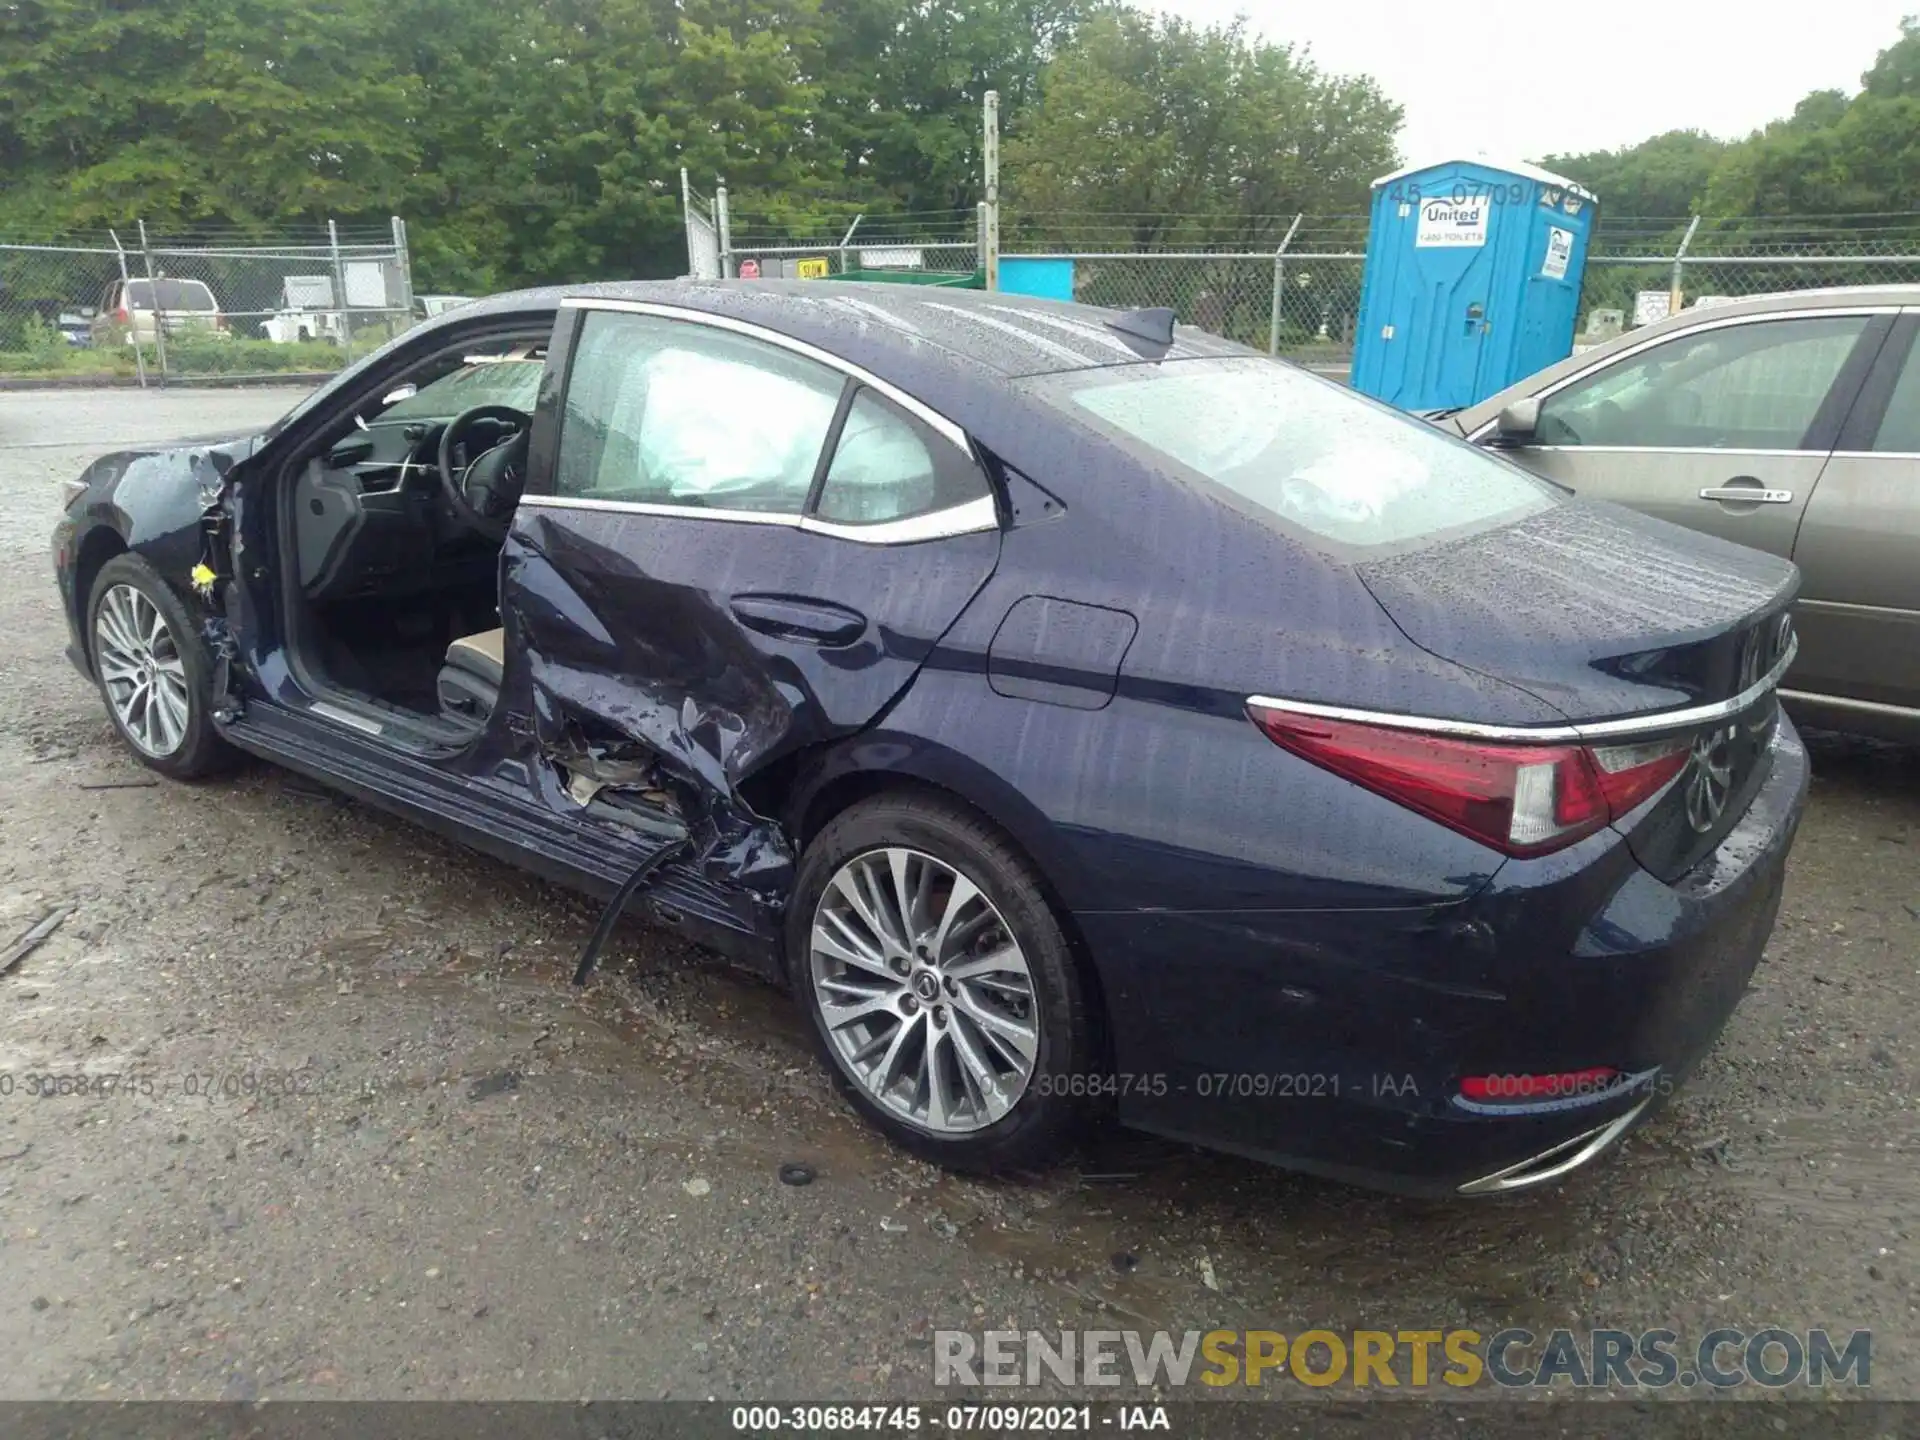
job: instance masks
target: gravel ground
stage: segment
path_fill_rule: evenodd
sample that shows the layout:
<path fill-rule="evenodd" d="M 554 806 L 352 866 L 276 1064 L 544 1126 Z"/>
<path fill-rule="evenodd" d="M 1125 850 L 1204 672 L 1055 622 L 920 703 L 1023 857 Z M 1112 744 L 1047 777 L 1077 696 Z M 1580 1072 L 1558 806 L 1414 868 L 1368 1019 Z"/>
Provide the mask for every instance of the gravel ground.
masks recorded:
<path fill-rule="evenodd" d="M 57 903 L 78 907 L 58 932 L 0 984 L 0 1073 L 140 1071 L 169 1094 L 0 1100 L 0 1398 L 928 1397 L 935 1328 L 1534 1328 L 1872 1327 L 1875 1393 L 1916 1399 L 1916 1032 L 1920 971 L 1920 753 L 1815 737 L 1815 788 L 1771 948 L 1721 1045 L 1678 1099 L 1609 1162 L 1556 1191 L 1464 1206 L 1382 1198 L 1125 1135 L 1103 1136 L 1044 1178 L 964 1182 L 905 1158 L 868 1133 L 828 1089 L 785 999 L 662 934 L 627 926 L 584 996 L 566 985 L 569 959 L 595 918 L 587 902 L 262 765 L 206 786 L 155 782 L 115 742 L 95 691 L 67 665 L 46 548 L 61 480 L 117 441 L 250 427 L 286 409 L 294 391 L 0 394 L 0 860 L 0 944 Z M 188 1098 L 204 1078 L 304 1071 L 300 1092 Z M 780 1184 L 788 1160 L 815 1167 L 811 1186 Z"/>

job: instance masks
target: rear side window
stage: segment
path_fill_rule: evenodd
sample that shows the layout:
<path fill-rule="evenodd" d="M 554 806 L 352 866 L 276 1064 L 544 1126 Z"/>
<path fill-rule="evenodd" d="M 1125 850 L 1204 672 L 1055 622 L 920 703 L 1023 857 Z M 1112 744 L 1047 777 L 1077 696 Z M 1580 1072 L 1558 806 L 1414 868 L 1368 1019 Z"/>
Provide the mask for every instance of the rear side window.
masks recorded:
<path fill-rule="evenodd" d="M 1274 361 L 1253 358 L 1133 366 L 1077 372 L 1066 377 L 1058 403 L 1083 422 L 1190 470 L 1315 536 L 1351 547 L 1401 546 L 1440 534 L 1529 513 L 1554 503 L 1548 487 L 1511 465 L 1387 407 Z"/>
<path fill-rule="evenodd" d="M 1627 446 L 1672 449 L 1799 449 L 1820 407 L 1870 319 L 1859 315 L 1772 320 L 1723 326 L 1677 336 L 1568 385 L 1542 400 L 1536 431 L 1539 444 L 1557 446 Z"/>
<path fill-rule="evenodd" d="M 907 519 L 948 509 L 990 494 L 984 476 L 964 454 L 916 419 L 863 386 L 857 393 L 847 415 L 814 512 L 820 520 L 849 525 L 867 525 Z"/>
<path fill-rule="evenodd" d="M 160 308 L 170 312 L 214 312 L 218 307 L 209 289 L 203 282 L 172 279 L 161 279 L 154 281 L 136 280 L 126 283 L 129 308 L 153 311 L 157 294 Z"/>
<path fill-rule="evenodd" d="M 1920 343 L 1908 352 L 1871 447 L 1878 452 L 1911 455 L 1920 453 Z"/>

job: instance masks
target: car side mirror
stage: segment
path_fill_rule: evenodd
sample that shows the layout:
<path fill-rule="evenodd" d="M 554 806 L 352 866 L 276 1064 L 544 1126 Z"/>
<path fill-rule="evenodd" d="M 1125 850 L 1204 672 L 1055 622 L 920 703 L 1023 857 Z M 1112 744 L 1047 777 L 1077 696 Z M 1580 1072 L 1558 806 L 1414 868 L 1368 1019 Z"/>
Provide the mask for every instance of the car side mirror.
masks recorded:
<path fill-rule="evenodd" d="M 1518 447 L 1535 443 L 1541 402 L 1535 397 L 1525 397 L 1512 402 L 1500 411 L 1495 421 L 1494 434 L 1497 443 L 1508 446 Z"/>
<path fill-rule="evenodd" d="M 383 407 L 392 405 L 412 397 L 417 393 L 418 386 L 410 382 L 402 385 L 387 393 L 382 399 L 381 403 Z"/>

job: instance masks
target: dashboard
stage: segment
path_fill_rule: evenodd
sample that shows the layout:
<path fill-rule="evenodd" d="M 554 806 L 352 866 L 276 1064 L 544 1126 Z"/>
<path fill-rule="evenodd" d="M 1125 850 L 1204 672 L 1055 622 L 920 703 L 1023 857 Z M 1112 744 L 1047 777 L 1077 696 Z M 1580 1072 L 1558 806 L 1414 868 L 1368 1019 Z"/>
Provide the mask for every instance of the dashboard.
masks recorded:
<path fill-rule="evenodd" d="M 438 449 L 447 419 L 382 417 L 335 443 L 325 455 L 310 459 L 293 487 L 293 529 L 301 590 L 310 600 L 323 601 L 418 593 L 471 577 L 473 571 L 491 568 L 499 546 L 458 519 L 444 495 L 438 471 Z M 453 458 L 460 467 L 514 432 L 504 421 L 482 419 L 473 422 Z"/>

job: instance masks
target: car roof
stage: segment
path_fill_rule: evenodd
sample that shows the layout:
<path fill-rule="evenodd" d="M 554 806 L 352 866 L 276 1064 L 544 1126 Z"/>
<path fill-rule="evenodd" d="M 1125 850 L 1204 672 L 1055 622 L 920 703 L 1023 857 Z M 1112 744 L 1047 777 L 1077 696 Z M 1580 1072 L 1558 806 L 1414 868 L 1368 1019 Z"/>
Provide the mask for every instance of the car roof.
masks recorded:
<path fill-rule="evenodd" d="M 522 309 L 578 297 L 672 305 L 759 325 L 834 353 L 892 351 L 902 356 L 936 350 L 1008 377 L 1141 361 L 1251 355 L 1259 352 L 1191 327 L 1176 325 L 1171 347 L 1144 341 L 1110 326 L 1126 312 L 1074 303 L 932 285 L 804 280 L 621 282 L 549 288 L 492 297 L 458 308 L 463 323 L 491 310 Z"/>
<path fill-rule="evenodd" d="M 1667 335 L 1754 315 L 1786 315 L 1801 311 L 1859 307 L 1868 309 L 1920 305 L 1920 284 L 1882 284 L 1805 289 L 1753 295 L 1705 307 L 1685 309 L 1658 322 L 1630 329 L 1603 344 L 1580 350 L 1448 418 L 1462 433 L 1470 434 L 1492 420 L 1506 405 L 1539 391 L 1565 377 Z"/>

